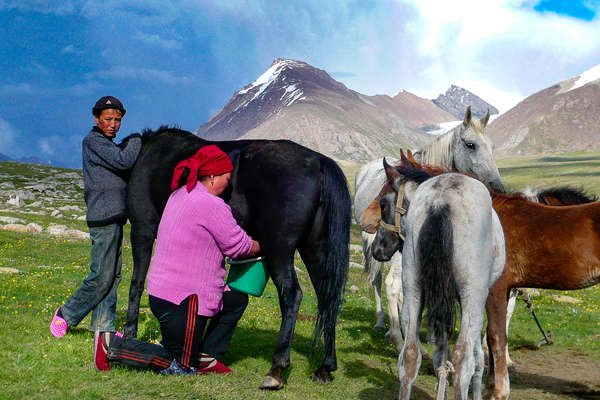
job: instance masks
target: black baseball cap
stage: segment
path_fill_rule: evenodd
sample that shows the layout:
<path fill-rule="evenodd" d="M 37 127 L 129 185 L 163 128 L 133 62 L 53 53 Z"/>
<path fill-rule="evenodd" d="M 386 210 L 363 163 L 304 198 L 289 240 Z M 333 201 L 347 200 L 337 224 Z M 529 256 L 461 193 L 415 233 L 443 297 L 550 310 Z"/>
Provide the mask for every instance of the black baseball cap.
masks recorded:
<path fill-rule="evenodd" d="M 120 100 L 115 97 L 111 96 L 104 96 L 99 99 L 95 104 L 92 110 L 93 116 L 99 116 L 103 110 L 108 109 L 113 109 L 120 110 L 123 116 L 125 115 L 126 111 L 122 104 Z"/>

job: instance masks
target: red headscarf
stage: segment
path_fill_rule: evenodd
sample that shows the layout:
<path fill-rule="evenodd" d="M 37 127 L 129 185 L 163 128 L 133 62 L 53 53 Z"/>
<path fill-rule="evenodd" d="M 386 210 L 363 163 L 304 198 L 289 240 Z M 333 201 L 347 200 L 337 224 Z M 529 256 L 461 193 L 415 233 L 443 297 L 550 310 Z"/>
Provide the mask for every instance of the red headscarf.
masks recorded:
<path fill-rule="evenodd" d="M 197 153 L 191 157 L 178 163 L 175 168 L 171 184 L 172 191 L 180 187 L 179 181 L 186 167 L 190 170 L 186 183 L 187 191 L 190 192 L 195 186 L 199 176 L 206 175 L 219 175 L 233 171 L 233 166 L 229 157 L 215 145 L 209 145 L 199 149 Z"/>

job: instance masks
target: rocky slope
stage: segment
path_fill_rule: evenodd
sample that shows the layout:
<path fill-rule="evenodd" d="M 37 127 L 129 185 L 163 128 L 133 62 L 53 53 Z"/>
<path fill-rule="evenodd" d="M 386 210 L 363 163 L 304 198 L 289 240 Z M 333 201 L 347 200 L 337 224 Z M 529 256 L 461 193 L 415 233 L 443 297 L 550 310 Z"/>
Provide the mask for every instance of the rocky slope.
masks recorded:
<path fill-rule="evenodd" d="M 432 100 L 435 105 L 451 114 L 459 120 L 463 118 L 466 108 L 470 105 L 474 116 L 480 118 L 485 115 L 489 109 L 491 115 L 498 114 L 498 110 L 493 106 L 474 94 L 465 89 L 452 84 L 449 89 L 444 94 L 440 94 L 436 99 Z"/>
<path fill-rule="evenodd" d="M 492 122 L 487 130 L 496 145 L 496 155 L 500 157 L 522 156 L 582 150 L 600 150 L 600 65 L 579 75 L 551 86 L 528 97 Z"/>

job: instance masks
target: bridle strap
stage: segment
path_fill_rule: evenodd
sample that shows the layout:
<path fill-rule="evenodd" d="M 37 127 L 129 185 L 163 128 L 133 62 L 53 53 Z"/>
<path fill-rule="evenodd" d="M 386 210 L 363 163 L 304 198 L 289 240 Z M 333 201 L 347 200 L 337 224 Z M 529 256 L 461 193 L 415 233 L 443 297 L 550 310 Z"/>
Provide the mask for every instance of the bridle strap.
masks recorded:
<path fill-rule="evenodd" d="M 393 225 L 387 223 L 383 221 L 383 219 L 380 220 L 380 223 L 386 230 L 395 232 L 399 235 L 402 240 L 405 240 L 405 236 L 401 233 L 400 220 L 401 216 L 406 214 L 407 210 L 402 207 L 404 191 L 404 186 L 398 191 L 396 204 L 395 209 L 395 224 Z"/>

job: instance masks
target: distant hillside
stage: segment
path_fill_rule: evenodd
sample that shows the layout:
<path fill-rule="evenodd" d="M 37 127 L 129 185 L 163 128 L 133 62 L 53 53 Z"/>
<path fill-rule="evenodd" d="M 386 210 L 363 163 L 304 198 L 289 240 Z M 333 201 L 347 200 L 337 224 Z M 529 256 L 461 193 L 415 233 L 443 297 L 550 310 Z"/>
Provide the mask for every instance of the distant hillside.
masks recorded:
<path fill-rule="evenodd" d="M 396 96 L 367 96 L 352 90 L 329 76 L 326 72 L 301 61 L 282 59 L 276 59 L 268 70 L 254 82 L 237 92 L 223 108 L 194 132 L 199 136 L 213 140 L 221 140 L 259 138 L 273 139 L 286 138 L 338 159 L 359 162 L 365 162 L 386 154 L 396 154 L 399 148 L 419 148 L 430 142 L 433 138 L 420 128 L 435 128 L 440 123 L 455 119 L 452 115 L 439 109 L 431 101 L 403 91 Z"/>
<path fill-rule="evenodd" d="M 533 155 L 581 150 L 589 151 L 600 149 L 600 64 L 582 74 L 551 86 L 528 97 L 507 112 L 500 116 L 490 124 L 488 131 L 496 145 L 496 155 L 502 157 Z"/>
<path fill-rule="evenodd" d="M 10 161 L 28 164 L 32 164 L 50 166 L 54 166 L 65 167 L 64 163 L 42 159 L 38 157 L 22 157 L 14 159 L 0 152 L 0 162 L 12 162 Z"/>

